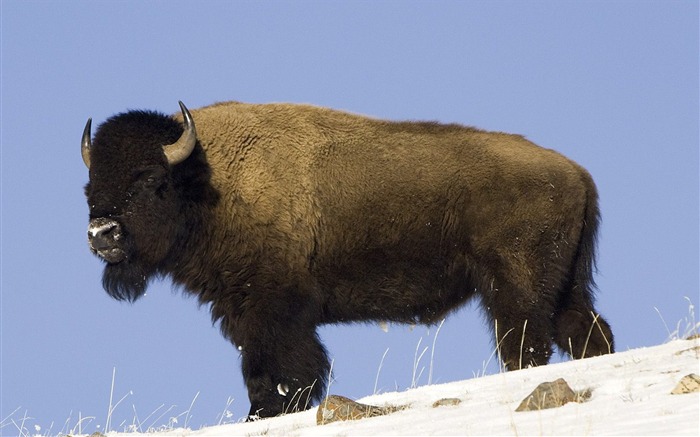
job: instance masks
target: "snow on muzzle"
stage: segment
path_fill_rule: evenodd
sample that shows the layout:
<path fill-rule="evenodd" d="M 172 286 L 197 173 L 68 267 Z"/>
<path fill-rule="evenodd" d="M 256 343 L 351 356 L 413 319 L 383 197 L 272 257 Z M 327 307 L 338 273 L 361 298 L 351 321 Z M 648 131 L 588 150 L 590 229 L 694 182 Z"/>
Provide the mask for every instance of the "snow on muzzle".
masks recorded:
<path fill-rule="evenodd" d="M 121 240 L 123 236 L 120 224 L 115 220 L 108 218 L 97 218 L 91 220 L 88 227 L 88 241 L 91 251 L 96 254 L 109 263 L 117 263 L 121 261 L 126 257 L 126 253 L 121 247 Z"/>

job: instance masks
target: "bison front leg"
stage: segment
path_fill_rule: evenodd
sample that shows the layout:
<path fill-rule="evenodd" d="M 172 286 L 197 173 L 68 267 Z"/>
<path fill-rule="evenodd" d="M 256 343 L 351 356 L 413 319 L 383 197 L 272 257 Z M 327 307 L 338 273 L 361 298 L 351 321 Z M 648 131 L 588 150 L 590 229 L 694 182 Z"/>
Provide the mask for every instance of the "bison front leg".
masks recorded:
<path fill-rule="evenodd" d="M 248 310 L 239 320 L 236 327 L 236 336 L 242 358 L 242 372 L 248 391 L 251 406 L 249 416 L 263 418 L 307 409 L 315 402 L 321 399 L 329 376 L 330 366 L 326 351 L 318 337 L 315 323 L 300 303 L 298 294 L 294 299 L 286 300 L 279 297 L 273 301 L 260 302 L 254 306 L 255 310 Z"/>
<path fill-rule="evenodd" d="M 251 406 L 248 416 L 257 417 L 270 417 L 308 409 L 321 398 L 330 369 L 325 350 L 318 339 L 315 331 L 298 332 L 293 335 L 286 335 L 277 330 L 277 335 L 260 335 L 254 340 L 257 344 L 250 344 L 242 349 L 242 368 Z"/>

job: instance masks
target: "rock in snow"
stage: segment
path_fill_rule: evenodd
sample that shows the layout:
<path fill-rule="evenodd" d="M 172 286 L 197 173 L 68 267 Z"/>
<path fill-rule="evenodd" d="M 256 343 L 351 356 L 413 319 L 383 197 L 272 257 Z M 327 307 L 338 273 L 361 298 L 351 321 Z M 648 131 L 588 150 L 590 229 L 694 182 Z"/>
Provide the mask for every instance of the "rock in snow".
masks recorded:
<path fill-rule="evenodd" d="M 591 396 L 591 390 L 574 391 L 562 377 L 552 382 L 546 382 L 539 384 L 535 390 L 526 397 L 516 409 L 515 411 L 535 411 L 539 410 L 559 407 L 570 402 L 583 402 Z"/>
<path fill-rule="evenodd" d="M 696 374 L 692 373 L 683 377 L 676 387 L 671 391 L 671 394 L 684 394 L 698 392 L 700 391 L 700 377 Z"/>
<path fill-rule="evenodd" d="M 389 414 L 404 408 L 400 406 L 387 406 L 381 407 L 359 403 L 345 397 L 336 395 L 330 395 L 321 402 L 317 410 L 316 421 L 318 425 L 322 425 L 338 421 L 355 420 Z"/>

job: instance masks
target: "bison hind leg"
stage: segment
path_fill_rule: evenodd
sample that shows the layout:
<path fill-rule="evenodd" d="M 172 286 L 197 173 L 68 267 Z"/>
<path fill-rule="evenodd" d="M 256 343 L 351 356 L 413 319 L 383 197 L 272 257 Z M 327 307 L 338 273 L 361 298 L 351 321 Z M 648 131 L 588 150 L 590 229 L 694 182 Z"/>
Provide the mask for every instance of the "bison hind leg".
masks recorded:
<path fill-rule="evenodd" d="M 547 364 L 552 354 L 554 328 L 550 316 L 552 307 L 546 299 L 536 300 L 524 299 L 520 297 L 530 293 L 513 285 L 508 287 L 502 285 L 498 289 L 482 294 L 481 302 L 488 315 L 498 354 L 505 367 L 509 370 L 514 370 Z"/>
<path fill-rule="evenodd" d="M 529 316 L 524 313 L 514 318 L 494 318 L 494 333 L 496 340 L 496 346 L 501 359 L 507 370 L 514 370 L 547 364 L 552 354 L 551 330 L 547 323 L 538 323 L 542 318 L 532 312 Z"/>
<path fill-rule="evenodd" d="M 571 355 L 574 359 L 578 359 L 596 356 L 614 352 L 613 334 L 609 324 L 604 318 L 592 311 L 567 308 L 557 313 L 555 317 L 555 342 L 562 351 Z"/>
<path fill-rule="evenodd" d="M 609 324 L 594 308 L 594 285 L 589 262 L 582 262 L 578 260 L 575 267 L 573 280 L 569 284 L 565 284 L 559 292 L 557 306 L 552 318 L 555 333 L 554 341 L 562 352 L 568 354 L 575 359 L 597 356 L 614 352 L 614 343 L 612 330 Z"/>

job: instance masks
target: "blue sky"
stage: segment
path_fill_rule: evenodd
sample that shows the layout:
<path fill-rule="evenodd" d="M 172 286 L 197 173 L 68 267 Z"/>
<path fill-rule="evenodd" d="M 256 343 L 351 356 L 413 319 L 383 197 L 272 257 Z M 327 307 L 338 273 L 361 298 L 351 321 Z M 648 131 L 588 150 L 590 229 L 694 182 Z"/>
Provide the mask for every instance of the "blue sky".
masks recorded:
<path fill-rule="evenodd" d="M 113 372 L 115 368 L 114 401 L 124 398 L 112 417 L 113 428 L 142 420 L 161 405 L 173 407 L 160 423 L 189 409 L 188 426 L 216 423 L 231 396 L 233 419 L 246 415 L 249 406 L 235 349 L 222 338 L 205 308 L 171 288 L 168 280 L 153 284 L 145 297 L 133 305 L 112 301 L 101 288 L 101 263 L 89 253 L 86 242 L 87 209 L 82 190 L 88 176 L 79 152 L 80 135 L 88 117 L 99 123 L 112 114 L 129 109 L 153 109 L 174 114 L 179 99 L 193 108 L 224 100 L 312 103 L 389 119 L 429 119 L 522 134 L 542 146 L 558 150 L 590 170 L 599 188 L 603 218 L 599 248 L 598 307 L 614 328 L 618 350 L 659 344 L 690 318 L 688 300 L 700 304 L 699 264 L 698 1 L 534 1 L 221 2 L 148 2 L 28 1 L 2 0 L 2 77 L 1 344 L 0 420 L 25 413 L 44 430 L 70 430 L 81 416 L 90 431 L 106 421 Z M 377 390 L 405 389 L 412 384 L 415 352 L 430 347 L 416 368 L 424 370 L 417 384 L 427 384 L 432 352 L 432 382 L 447 382 L 497 370 L 491 339 L 476 305 L 470 305 L 448 319 L 435 339 L 436 329 L 391 325 L 387 334 L 375 325 L 326 327 L 319 331 L 334 360 L 331 392 L 357 398 Z M 10 435 L 17 430 L 10 425 L 0 431 Z"/>

